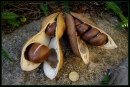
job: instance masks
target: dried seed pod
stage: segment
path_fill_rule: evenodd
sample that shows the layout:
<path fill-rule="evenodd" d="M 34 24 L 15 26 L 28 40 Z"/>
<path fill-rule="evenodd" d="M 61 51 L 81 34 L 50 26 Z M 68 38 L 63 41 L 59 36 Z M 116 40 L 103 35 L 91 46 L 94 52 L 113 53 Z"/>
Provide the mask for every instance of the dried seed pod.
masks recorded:
<path fill-rule="evenodd" d="M 73 18 L 70 14 L 66 13 L 65 16 L 66 14 L 65 20 L 66 20 L 67 34 L 69 38 L 70 44 L 73 51 L 77 56 L 82 58 L 85 64 L 89 64 L 89 53 L 86 43 L 79 37 L 81 36 L 77 36 L 77 35 L 74 22 Z"/>
<path fill-rule="evenodd" d="M 111 37 L 104 31 L 99 27 L 98 26 L 97 24 L 96 24 L 92 21 L 86 17 L 80 14 L 72 12 L 70 12 L 71 15 L 75 18 L 76 18 L 86 24 L 90 25 L 91 27 L 96 29 L 99 30 L 99 31 L 107 36 L 107 43 L 100 46 L 97 46 L 105 49 L 112 49 L 117 48 L 117 46 Z"/>
<path fill-rule="evenodd" d="M 55 77 L 60 69 L 62 68 L 63 62 L 63 55 L 62 50 L 60 46 L 60 39 L 62 36 L 66 28 L 65 27 L 65 23 L 63 18 L 63 14 L 62 12 L 59 12 L 55 13 L 46 17 L 42 22 L 41 24 L 41 28 L 40 32 L 39 32 L 28 40 L 23 47 L 21 55 L 21 61 L 20 63 L 22 70 L 29 71 L 33 70 L 38 67 L 41 63 L 34 63 L 28 60 L 27 55 L 27 50 L 30 45 L 34 43 L 38 43 L 42 44 L 46 46 L 50 49 L 54 49 L 52 50 L 50 50 L 50 52 L 49 59 L 44 61 L 43 65 L 43 69 L 46 76 L 51 79 L 55 78 Z M 46 31 L 48 25 L 54 23 L 55 21 L 56 19 L 56 23 L 55 36 L 53 37 L 48 36 L 45 32 L 45 29 Z M 55 67 L 56 66 L 55 68 L 50 65 L 50 61 L 51 63 L 52 61 L 50 57 L 53 55 L 55 55 L 51 51 L 55 51 L 55 54 L 58 55 L 53 58 L 56 60 L 57 60 Z"/>
<path fill-rule="evenodd" d="M 76 25 L 77 33 L 80 37 L 81 35 L 81 38 L 85 41 L 91 43 L 89 44 L 96 46 L 100 46 L 104 44 L 105 42 L 106 44 L 105 40 L 106 42 L 108 38 L 107 37 L 105 34 L 100 36 L 100 35 L 97 37 L 94 36 L 97 36 L 100 32 L 98 29 L 94 28 L 91 28 L 90 30 L 90 26 L 87 24 L 82 24 L 84 23 L 81 24 L 77 26 Z M 93 37 L 96 37 L 94 39 L 93 38 Z M 89 41 L 89 40 L 91 41 L 89 42 Z M 93 40 L 91 40 L 90 39 L 91 39 Z"/>
<path fill-rule="evenodd" d="M 83 39 L 88 41 L 89 42 L 90 40 L 90 44 L 92 42 L 92 44 L 96 46 L 97 45 L 101 45 L 97 47 L 100 47 L 106 49 L 112 49 L 117 48 L 117 46 L 113 40 L 109 35 L 96 25 L 96 24 L 86 17 L 80 14 L 72 12 L 69 13 L 71 14 L 67 14 L 66 12 L 66 18 L 65 16 L 66 20 L 67 32 L 69 39 L 71 47 L 73 51 L 77 56 L 82 58 L 85 64 L 89 64 L 89 52 L 88 48 L 86 44 L 81 38 L 82 37 Z M 86 24 L 90 26 L 90 28 L 93 28 L 91 29 L 90 30 L 90 31 L 86 29 L 87 30 L 83 29 L 83 32 L 86 33 L 88 32 L 89 34 L 85 35 L 87 34 L 83 34 L 81 32 L 81 37 L 77 34 L 78 32 L 77 33 L 76 28 L 78 25 L 82 25 L 80 24 Z M 100 37 L 105 40 L 102 41 L 102 39 L 101 42 L 99 41 L 94 40 L 96 41 L 94 42 L 99 42 L 99 44 L 95 44 L 93 41 L 94 39 L 91 38 L 94 38 L 98 33 L 106 34 L 104 35 L 100 35 L 104 37 Z M 75 22 L 75 17 L 76 18 L 76 22 L 78 23 L 73 23 Z M 99 37 L 98 38 L 97 37 L 95 37 L 99 40 L 101 39 L 98 39 Z M 94 34 L 91 35 L 91 33 L 92 33 Z M 79 29 L 78 31 L 80 31 Z M 78 19 L 78 22 L 77 21 Z M 85 38 L 86 37 L 88 38 Z"/>

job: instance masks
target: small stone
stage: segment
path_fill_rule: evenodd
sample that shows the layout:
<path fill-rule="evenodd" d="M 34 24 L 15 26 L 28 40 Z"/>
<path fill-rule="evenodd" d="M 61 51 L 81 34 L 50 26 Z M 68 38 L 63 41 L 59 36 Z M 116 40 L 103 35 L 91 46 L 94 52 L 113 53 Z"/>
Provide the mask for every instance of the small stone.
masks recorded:
<path fill-rule="evenodd" d="M 69 79 L 72 81 L 77 81 L 79 78 L 79 74 L 76 72 L 74 71 L 69 74 Z"/>

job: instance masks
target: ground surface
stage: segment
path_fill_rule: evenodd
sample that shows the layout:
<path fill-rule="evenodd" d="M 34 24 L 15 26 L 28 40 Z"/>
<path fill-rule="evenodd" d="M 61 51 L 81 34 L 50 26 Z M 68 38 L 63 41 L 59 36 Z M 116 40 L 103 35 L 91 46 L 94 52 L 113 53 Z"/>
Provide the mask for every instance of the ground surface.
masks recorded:
<path fill-rule="evenodd" d="M 7 1 L 3 1 L 2 4 L 2 12 L 13 12 L 19 15 L 20 16 L 16 19 L 18 20 L 22 17 L 24 17 L 28 20 L 26 22 L 22 23 L 18 26 L 15 26 L 15 27 L 9 24 L 7 20 L 2 20 L 2 34 L 9 34 L 15 30 L 16 30 L 23 26 L 24 25 L 25 25 L 35 20 L 39 20 L 40 18 L 44 16 L 44 12 L 43 11 L 40 7 L 40 5 L 47 5 L 48 9 L 47 12 L 48 10 L 48 15 L 49 15 L 58 11 L 64 11 L 65 13 L 66 9 L 69 9 L 74 12 L 81 13 L 87 13 L 85 12 L 89 13 L 94 16 L 102 17 L 102 14 L 104 11 L 107 12 L 112 15 L 117 15 L 111 10 L 106 11 L 104 10 L 106 6 L 105 7 L 105 2 L 68 2 L 68 6 L 66 6 L 67 2 L 16 2 L 10 1 L 12 2 Z M 126 2 L 116 2 L 119 7 L 120 7 L 123 12 L 123 15 L 127 17 L 128 17 L 128 3 Z"/>
<path fill-rule="evenodd" d="M 89 66 L 86 66 L 81 58 L 75 56 L 72 51 L 67 37 L 65 33 L 61 40 L 61 46 L 63 50 L 64 56 L 64 63 L 62 68 L 58 73 L 58 74 L 55 79 L 51 80 L 45 76 L 44 72 L 42 69 L 42 64 L 36 69 L 32 71 L 27 72 L 22 70 L 20 66 L 20 60 L 22 47 L 29 38 L 38 33 L 40 29 L 40 25 L 41 21 L 44 17 L 30 23 L 26 25 L 24 25 L 18 29 L 9 34 L 3 34 L 2 37 L 2 45 L 5 50 L 14 61 L 13 63 L 9 61 L 2 58 L 2 84 L 5 85 L 12 85 L 16 84 L 19 85 L 24 84 L 28 85 L 51 84 L 85 84 L 87 85 L 100 84 L 107 69 L 112 69 L 116 67 L 122 63 L 128 56 L 128 30 L 126 29 L 116 30 L 114 29 L 115 25 L 119 23 L 119 19 L 114 14 L 114 16 L 110 14 L 104 12 L 102 17 L 93 15 L 89 13 L 86 14 L 86 17 L 88 17 L 94 21 L 100 27 L 112 37 L 116 44 L 117 44 L 118 48 L 111 50 L 107 50 L 95 47 L 88 45 L 88 46 L 90 53 L 90 62 Z M 71 71 L 75 71 L 79 73 L 80 77 L 78 81 L 74 82 L 70 81 L 69 78 L 69 74 Z"/>

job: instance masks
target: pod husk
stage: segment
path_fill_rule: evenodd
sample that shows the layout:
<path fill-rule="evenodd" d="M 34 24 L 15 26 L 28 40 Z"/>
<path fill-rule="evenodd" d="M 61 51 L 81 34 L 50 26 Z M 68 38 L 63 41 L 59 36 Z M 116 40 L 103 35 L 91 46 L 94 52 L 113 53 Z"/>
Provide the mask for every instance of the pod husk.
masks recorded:
<path fill-rule="evenodd" d="M 74 18 L 76 18 L 83 22 L 84 23 L 90 25 L 92 27 L 97 29 L 102 33 L 106 34 L 108 38 L 108 40 L 106 44 L 100 46 L 96 46 L 98 47 L 106 49 L 113 49 L 117 48 L 117 46 L 111 37 L 96 24 L 92 21 L 86 17 L 80 14 L 72 12 L 69 13 L 71 14 L 66 13 L 66 18 L 65 16 L 66 20 L 67 32 L 69 39 L 72 50 L 77 56 L 82 58 L 85 64 L 89 64 L 89 52 L 88 48 L 86 44 L 81 38 L 81 37 L 77 35 L 76 28 L 74 22 Z"/>
<path fill-rule="evenodd" d="M 108 42 L 106 44 L 99 46 L 96 47 L 100 47 L 106 49 L 113 49 L 117 48 L 117 46 L 112 38 L 104 31 L 102 31 L 104 30 L 97 26 L 99 25 L 96 24 L 88 18 L 87 17 L 77 13 L 71 12 L 69 13 L 74 17 L 87 24 L 94 28 L 98 29 L 100 32 L 106 34 L 108 38 Z"/>
<path fill-rule="evenodd" d="M 57 23 L 56 34 L 56 38 L 52 38 L 56 40 L 55 43 L 56 44 L 55 47 L 57 44 L 57 48 L 56 48 L 58 53 L 59 53 L 58 61 L 59 61 L 56 68 L 53 68 L 45 61 L 43 66 L 44 72 L 47 77 L 51 79 L 54 79 L 56 76 L 59 70 L 62 68 L 63 64 L 63 61 L 64 57 L 63 59 L 63 54 L 60 44 L 60 39 L 64 33 L 66 28 L 65 25 L 65 24 L 64 20 L 62 16 L 63 16 L 63 13 L 62 12 L 58 14 L 60 15 L 57 16 Z"/>
<path fill-rule="evenodd" d="M 24 45 L 22 49 L 21 55 L 21 59 L 20 64 L 22 70 L 26 71 L 30 71 L 35 69 L 42 63 L 34 63 L 28 60 L 28 59 L 25 53 L 28 46 L 32 44 L 33 43 L 40 43 L 44 45 L 48 46 L 51 39 L 50 37 L 45 34 L 45 30 L 48 24 L 54 22 L 56 18 L 59 14 L 59 13 L 62 14 L 59 12 L 52 14 L 48 16 L 43 20 L 41 24 L 41 28 L 40 32 L 39 32 L 35 35 L 30 38 Z M 63 61 L 63 58 L 61 58 L 61 61 Z M 66 29 L 64 29 L 62 33 L 64 33 L 64 30 Z M 61 37 L 61 36 L 59 33 L 59 37 Z M 58 36 L 57 34 L 56 36 Z M 57 40 L 59 40 L 58 38 Z M 62 54 L 61 52 L 60 54 Z M 61 63 L 62 65 L 62 62 Z"/>
<path fill-rule="evenodd" d="M 82 58 L 85 64 L 89 64 L 89 52 L 88 48 L 86 44 L 80 37 L 81 36 L 77 36 L 76 30 L 74 22 L 74 19 L 70 14 L 66 13 L 65 14 L 66 18 L 65 16 L 67 30 L 67 34 L 69 38 L 70 43 L 72 50 L 77 56 Z"/>

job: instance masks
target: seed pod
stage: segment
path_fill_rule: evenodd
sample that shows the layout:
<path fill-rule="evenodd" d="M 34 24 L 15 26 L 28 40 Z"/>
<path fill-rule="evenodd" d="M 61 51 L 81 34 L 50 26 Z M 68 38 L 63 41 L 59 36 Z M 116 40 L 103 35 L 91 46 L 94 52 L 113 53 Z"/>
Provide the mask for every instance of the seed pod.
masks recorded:
<path fill-rule="evenodd" d="M 103 42 L 107 41 L 108 38 L 107 37 L 105 34 L 101 38 L 100 37 L 97 37 L 97 38 L 95 36 L 97 36 L 101 32 L 97 29 L 96 28 L 92 28 L 90 29 L 90 25 L 86 24 L 83 23 L 83 22 L 80 22 L 81 24 L 78 25 L 78 26 L 75 25 L 77 30 L 77 34 L 82 37 L 81 37 L 84 41 L 89 42 L 91 45 L 94 45 L 94 46 L 100 46 L 103 45 Z M 93 37 L 95 37 L 93 40 Z M 89 40 L 91 41 L 90 43 Z M 91 38 L 92 40 L 90 40 Z M 78 20 L 78 19 L 75 19 Z M 91 44 L 92 41 L 92 44 Z M 75 24 L 77 24 L 75 23 Z M 75 21 L 74 22 L 75 22 Z M 77 21 L 76 21 L 77 22 Z M 100 39 L 99 38 L 100 38 Z M 100 41 L 99 40 L 100 40 Z"/>
<path fill-rule="evenodd" d="M 71 47 L 73 51 L 77 56 L 82 58 L 85 64 L 89 64 L 89 52 L 86 44 L 80 37 L 79 35 L 78 37 L 76 32 L 78 31 L 76 31 L 74 22 L 73 17 L 69 14 L 67 13 L 65 14 L 66 18 L 65 16 L 67 30 L 67 34 L 70 42 Z"/>
<path fill-rule="evenodd" d="M 89 44 L 96 45 L 94 46 L 98 45 L 98 47 L 100 47 L 106 49 L 112 49 L 117 48 L 117 46 L 113 40 L 109 35 L 96 25 L 96 24 L 86 17 L 80 14 L 72 12 L 69 13 L 71 14 L 66 13 L 65 15 L 66 15 L 65 19 L 66 19 L 67 32 L 70 44 L 73 51 L 77 56 L 82 58 L 85 64 L 89 64 L 89 51 L 87 46 L 85 42 L 85 41 L 82 40 L 84 39 L 85 40 L 89 42 L 91 43 Z M 84 26 L 81 30 L 80 28 L 77 29 L 77 25 L 78 26 L 83 24 L 87 24 L 86 25 L 90 26 L 91 29 L 89 31 L 89 27 L 87 30 Z M 94 40 L 96 39 L 94 37 L 98 35 L 100 33 L 104 34 L 103 35 L 96 37 L 97 40 Z M 102 41 L 102 39 L 100 43 L 100 41 L 99 37 L 100 39 L 100 37 L 105 40 Z M 98 44 L 94 44 L 96 43 L 94 42 L 98 42 Z M 81 36 L 81 37 L 79 36 L 80 34 Z M 76 31 L 77 30 L 78 30 L 78 32 Z M 94 38 L 95 39 L 91 39 L 93 38 Z M 80 39 L 82 38 L 83 38 L 83 39 Z M 84 33 L 81 33 L 82 32 Z"/>
<path fill-rule="evenodd" d="M 92 21 L 86 17 L 80 14 L 72 12 L 70 12 L 71 15 L 75 18 L 76 18 L 86 24 L 90 25 L 91 27 L 96 29 L 100 31 L 100 33 L 102 33 L 106 35 L 107 36 L 107 40 L 106 44 L 104 44 L 97 47 L 100 47 L 106 49 L 113 49 L 117 48 L 117 46 L 111 37 L 104 31 L 99 27 L 98 26 L 97 24 L 96 24 Z"/>
<path fill-rule="evenodd" d="M 42 21 L 41 25 L 40 29 L 41 28 L 40 32 L 39 32 L 28 40 L 23 47 L 21 55 L 21 61 L 20 63 L 22 70 L 26 71 L 30 71 L 33 70 L 38 67 L 41 63 L 35 63 L 29 60 L 28 55 L 27 57 L 28 50 L 31 45 L 31 44 L 35 43 L 39 43 L 46 46 L 50 49 L 50 54 L 47 60 L 44 60 L 43 67 L 44 72 L 47 77 L 51 79 L 55 78 L 58 72 L 62 67 L 63 63 L 63 55 L 62 50 L 60 46 L 60 39 L 64 33 L 65 29 L 66 29 L 65 27 L 65 23 L 63 18 L 63 14 L 62 12 L 59 12 L 52 14 L 48 16 Z M 55 33 L 54 37 L 51 37 L 45 33 L 45 29 L 46 30 L 48 25 L 51 24 L 55 23 L 55 19 L 56 21 L 56 26 Z M 57 60 L 57 62 L 53 63 L 52 61 L 52 56 L 54 56 L 54 54 L 56 55 L 53 60 Z M 53 66 L 51 65 L 56 64 Z M 46 52 L 48 50 L 47 48 Z M 55 68 L 53 67 L 56 66 Z M 50 63 L 51 61 L 52 63 Z M 51 50 L 52 49 L 54 50 Z"/>

